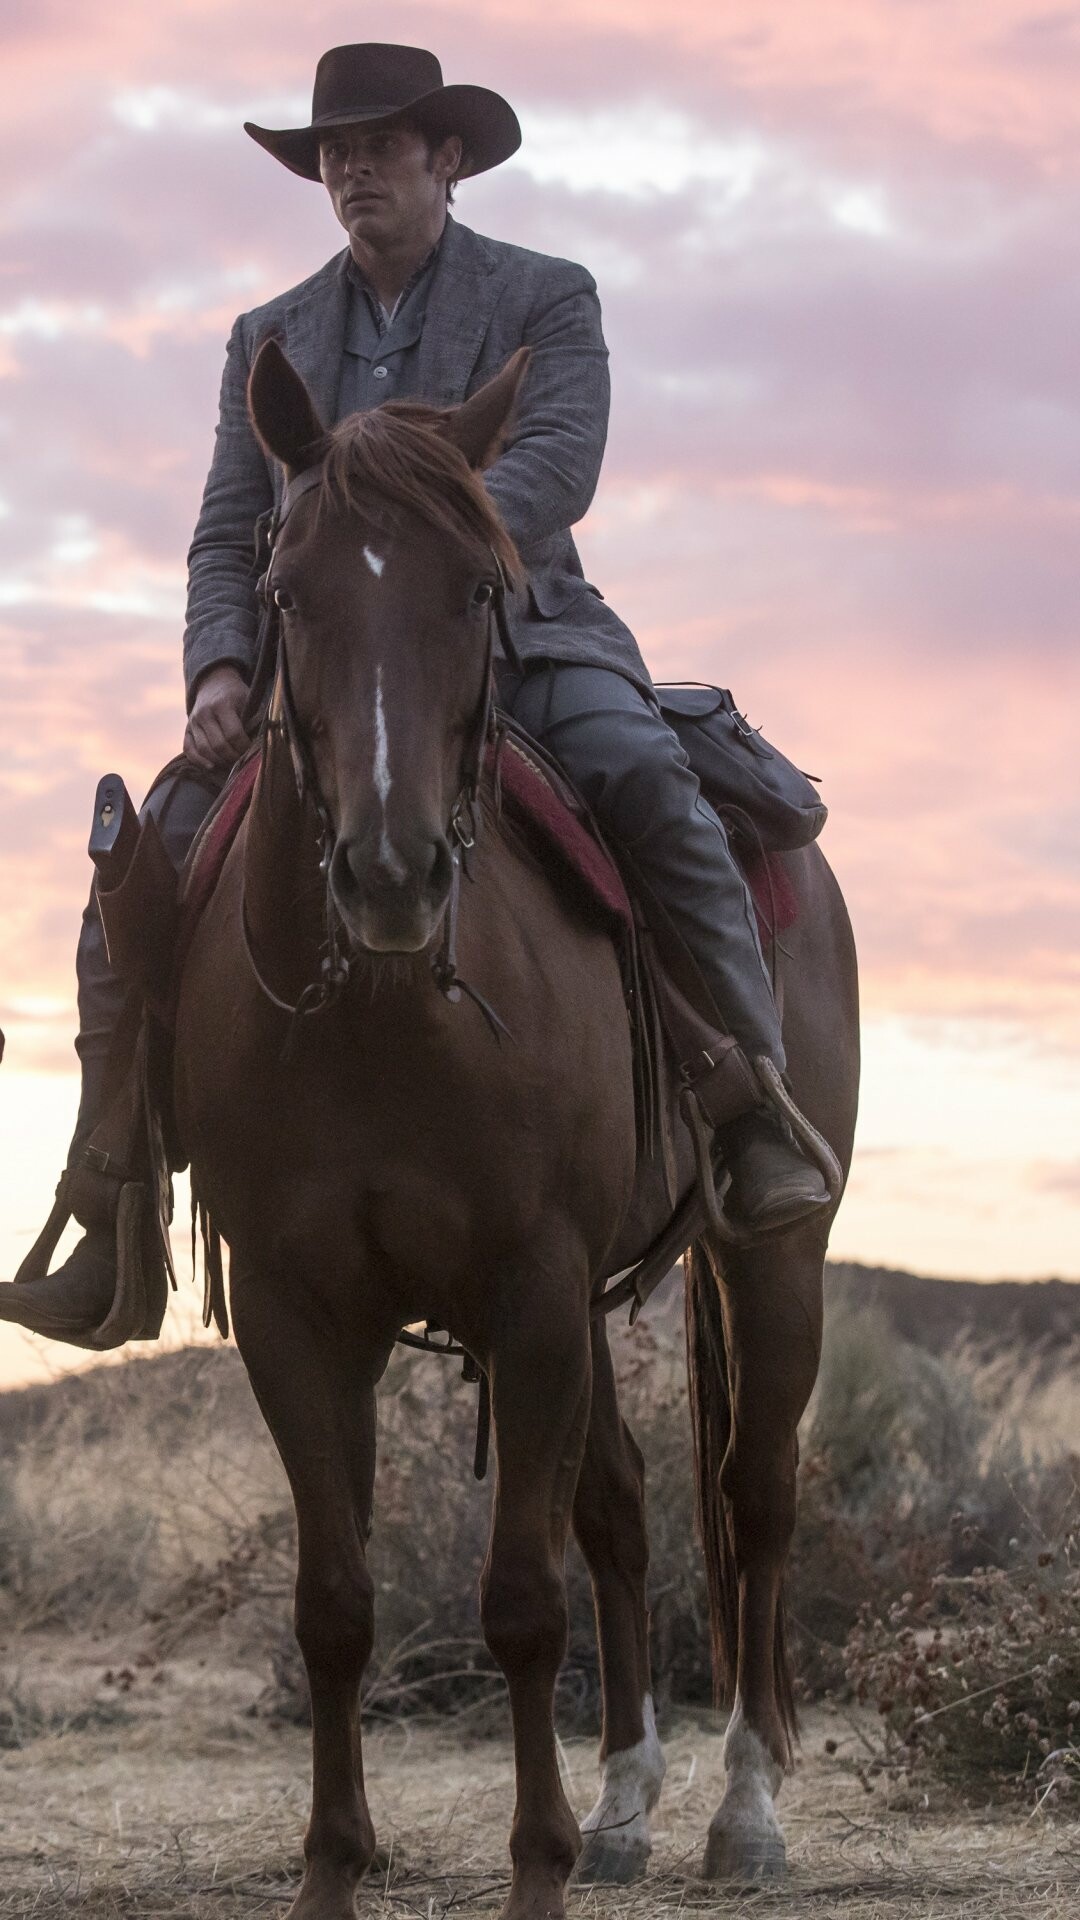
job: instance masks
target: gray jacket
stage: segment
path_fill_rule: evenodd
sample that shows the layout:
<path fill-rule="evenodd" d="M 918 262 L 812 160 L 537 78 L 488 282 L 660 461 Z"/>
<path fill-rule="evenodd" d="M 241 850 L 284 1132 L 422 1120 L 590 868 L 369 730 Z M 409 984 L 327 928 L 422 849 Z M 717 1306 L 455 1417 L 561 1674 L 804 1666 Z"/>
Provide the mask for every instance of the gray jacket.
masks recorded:
<path fill-rule="evenodd" d="M 449 219 L 428 300 L 419 353 L 418 397 L 443 406 L 460 403 L 498 371 L 521 344 L 533 349 L 510 444 L 484 477 L 528 572 L 528 587 L 511 608 L 512 635 L 523 658 L 548 658 L 615 669 L 646 689 L 652 685 L 632 633 L 585 580 L 570 529 L 587 511 L 597 484 L 606 438 L 610 388 L 595 282 L 581 266 L 485 238 Z M 228 661 L 249 675 L 254 661 L 257 625 L 253 536 L 255 521 L 281 493 L 282 471 L 262 453 L 248 419 L 245 388 L 253 358 L 264 338 L 275 335 L 306 382 L 323 420 L 334 419 L 348 304 L 345 251 L 297 287 L 236 320 L 228 345 L 214 454 L 190 551 L 184 667 L 189 704 L 198 678 L 211 666 Z"/>

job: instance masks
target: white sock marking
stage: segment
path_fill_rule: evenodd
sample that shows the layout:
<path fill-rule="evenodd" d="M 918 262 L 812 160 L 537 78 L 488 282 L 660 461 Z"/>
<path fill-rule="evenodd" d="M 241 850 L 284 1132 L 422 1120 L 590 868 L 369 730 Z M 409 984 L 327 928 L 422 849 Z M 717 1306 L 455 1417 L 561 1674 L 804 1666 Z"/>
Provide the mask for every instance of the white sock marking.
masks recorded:
<path fill-rule="evenodd" d="M 773 1758 L 758 1735 L 746 1723 L 741 1699 L 737 1699 L 725 1736 L 723 1755 L 729 1786 L 733 1784 L 753 1801 L 768 1802 L 769 1808 L 783 1781 L 783 1770 Z"/>
<path fill-rule="evenodd" d="M 651 1849 L 647 1816 L 657 1804 L 666 1769 L 663 1753 L 657 1734 L 652 1696 L 646 1695 L 643 1702 L 643 1738 L 634 1747 L 608 1754 L 603 1767 L 600 1795 L 593 1809 L 580 1824 L 583 1835 L 602 1831 L 605 1846 L 619 1852 L 631 1852 L 644 1861 Z"/>
<path fill-rule="evenodd" d="M 365 545 L 363 549 L 363 555 L 372 573 L 376 578 L 380 578 L 384 570 L 385 564 L 385 559 L 376 554 L 369 546 Z"/>
<path fill-rule="evenodd" d="M 710 1825 L 707 1870 L 721 1875 L 759 1870 L 769 1857 L 775 1862 L 770 1871 L 783 1861 L 784 1837 L 773 1805 L 783 1780 L 783 1771 L 756 1732 L 747 1725 L 741 1701 L 737 1699 L 726 1733 L 723 1751 L 726 1776 L 725 1793 Z"/>

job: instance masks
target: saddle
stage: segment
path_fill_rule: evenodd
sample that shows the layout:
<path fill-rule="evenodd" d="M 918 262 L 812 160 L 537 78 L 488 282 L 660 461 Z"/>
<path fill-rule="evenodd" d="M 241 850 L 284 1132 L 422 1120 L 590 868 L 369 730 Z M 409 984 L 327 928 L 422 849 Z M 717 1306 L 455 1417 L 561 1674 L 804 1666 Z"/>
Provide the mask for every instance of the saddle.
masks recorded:
<path fill-rule="evenodd" d="M 638 921 L 624 875 L 580 796 L 555 762 L 507 716 L 499 714 L 497 740 L 488 748 L 487 763 L 493 777 L 497 813 L 506 807 L 555 882 L 589 903 L 628 938 Z M 179 921 L 176 934 L 174 980 L 178 981 L 198 922 L 217 885 L 230 850 L 248 810 L 258 771 L 258 755 L 254 752 L 237 766 L 196 837 L 181 876 Z M 753 833 L 751 815 L 743 827 L 729 816 L 733 848 L 752 897 L 762 946 L 770 947 L 776 935 L 790 927 L 797 917 L 796 895 L 782 856 L 768 851 Z M 721 816 L 728 810 L 718 794 Z M 103 897 L 103 918 L 110 911 Z"/>
<path fill-rule="evenodd" d="M 546 872 L 562 896 L 608 929 L 619 955 L 633 1042 L 634 1081 L 639 1155 L 660 1167 L 672 1212 L 671 1225 L 631 1278 L 605 1294 L 606 1310 L 627 1299 L 636 1314 L 705 1220 L 723 1232 L 723 1218 L 713 1187 L 707 1135 L 697 1137 L 699 1180 L 708 1197 L 702 1214 L 695 1195 L 679 1209 L 672 1124 L 681 1066 L 710 1051 L 733 1118 L 746 1107 L 746 1064 L 734 1042 L 727 1057 L 718 1049 L 716 1031 L 697 1010 L 702 994 L 693 961 L 661 912 L 647 904 L 602 835 L 587 806 L 558 764 L 506 714 L 500 712 L 485 759 L 496 820 Z M 191 849 L 181 881 L 175 976 L 177 982 L 200 918 L 215 889 L 249 806 L 259 768 L 255 753 L 236 768 Z M 763 845 L 753 815 L 718 791 L 705 796 L 718 800 L 753 901 L 764 953 L 773 955 L 777 939 L 797 918 L 797 897 L 783 856 Z M 201 1218 L 209 1301 L 221 1298 L 220 1257 L 211 1227 Z M 810 837 L 804 818 L 796 824 L 802 841 Z M 481 1001 L 494 1032 L 502 1025 Z M 824 810 L 819 807 L 810 827 L 816 833 Z M 790 836 L 793 817 L 781 823 Z"/>
<path fill-rule="evenodd" d="M 111 959 L 131 990 L 109 1073 L 115 1095 L 88 1151 L 89 1161 L 119 1181 L 119 1282 L 114 1313 L 84 1344 L 100 1348 L 157 1336 L 174 1276 L 169 1245 L 171 1174 L 184 1164 L 171 1124 L 171 1034 L 178 988 L 191 942 L 251 803 L 260 764 L 255 748 L 235 769 L 206 818 L 177 881 L 152 819 L 140 824 L 122 781 L 110 774 L 99 785 L 90 850 L 98 871 L 98 898 Z M 495 807 L 561 891 L 608 927 L 619 952 L 634 1041 L 635 1090 L 640 1150 L 664 1164 L 672 1207 L 676 1199 L 670 1129 L 672 1067 L 716 1046 L 714 1031 L 696 1011 L 692 962 L 664 924 L 646 909 L 575 789 L 554 761 L 506 715 L 500 714 L 486 755 Z M 768 953 L 797 916 L 796 896 L 777 844 L 803 844 L 818 832 L 825 812 L 806 780 L 742 721 L 729 696 L 717 689 L 661 689 L 661 703 L 726 826 L 753 900 L 763 949 Z M 634 1315 L 717 1206 L 703 1210 L 694 1190 L 634 1274 L 607 1289 L 601 1310 L 631 1301 Z M 201 1231 L 205 1274 L 204 1323 L 228 1331 L 220 1240 L 193 1195 L 192 1242 Z M 50 1219 L 19 1273 L 20 1280 L 46 1271 L 63 1225 L 78 1207 L 77 1176 L 63 1181 Z M 699 1169 L 711 1189 L 706 1160 L 699 1152 Z"/>

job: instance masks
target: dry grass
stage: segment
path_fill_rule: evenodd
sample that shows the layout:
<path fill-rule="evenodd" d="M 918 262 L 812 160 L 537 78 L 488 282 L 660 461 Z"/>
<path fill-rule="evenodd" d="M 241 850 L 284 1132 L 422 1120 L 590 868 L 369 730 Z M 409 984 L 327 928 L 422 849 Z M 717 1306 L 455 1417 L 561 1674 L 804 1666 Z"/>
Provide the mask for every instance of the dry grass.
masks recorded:
<path fill-rule="evenodd" d="M 48 1738 L 0 1760 L 0 1915 L 47 1920 L 74 1913 L 95 1920 L 247 1920 L 284 1913 L 297 1883 L 308 1779 L 308 1738 L 294 1728 L 273 1732 L 246 1712 L 252 1683 L 192 1661 L 168 1670 L 164 1690 L 132 1706 L 133 1725 Z M 806 1728 L 803 1752 L 781 1802 L 793 1871 L 782 1888 L 749 1890 L 709 1888 L 695 1877 L 704 1835 L 719 1792 L 721 1726 L 710 1714 L 684 1718 L 665 1736 L 670 1772 L 655 1823 L 656 1850 L 648 1880 L 634 1889 L 574 1892 L 571 1916 L 637 1920 L 686 1912 L 771 1917 L 850 1915 L 852 1920 L 905 1920 L 931 1915 L 1070 1920 L 1080 1901 L 1080 1827 L 1058 1816 L 1033 1820 L 960 1810 L 945 1796 L 928 1804 L 883 1782 L 868 1788 L 841 1762 L 862 1743 L 861 1724 L 815 1709 Z M 514 1774 L 505 1738 L 477 1740 L 453 1717 L 435 1723 L 401 1722 L 369 1732 L 365 1756 L 370 1796 L 382 1847 L 380 1862 L 357 1902 L 361 1920 L 494 1913 L 505 1893 Z M 590 1804 L 595 1784 L 595 1745 L 575 1736 L 562 1745 L 568 1793 L 579 1814 Z M 69 1646 L 64 1683 L 70 1694 L 95 1684 L 90 1654 L 76 1667 Z"/>
<path fill-rule="evenodd" d="M 294 1562 L 294 1527 L 284 1478 L 234 1352 L 189 1350 L 158 1361 L 138 1361 L 33 1395 L 0 1397 L 0 1442 L 9 1463 L 0 1481 L 0 1631 L 125 1629 L 140 1648 L 166 1659 L 212 1635 L 225 1657 L 256 1664 L 272 1687 L 265 1705 L 285 1717 L 304 1716 L 303 1686 L 289 1628 Z M 1042 1503 L 1049 1480 L 1004 1369 L 961 1354 L 939 1357 L 897 1339 L 880 1313 L 848 1313 L 830 1327 L 820 1385 L 804 1431 L 800 1518 L 789 1577 L 798 1670 L 809 1698 L 845 1684 L 845 1644 L 861 1603 L 882 1620 L 909 1590 L 922 1600 L 937 1572 L 961 1579 L 977 1565 L 999 1566 Z M 377 1645 L 368 1685 L 368 1707 L 389 1715 L 412 1709 L 458 1710 L 492 1696 L 493 1674 L 478 1634 L 476 1588 L 488 1527 L 490 1487 L 476 1487 L 470 1471 L 475 1397 L 448 1363 L 399 1353 L 380 1393 L 380 1452 L 371 1558 L 377 1597 Z M 710 1699 L 704 1582 L 695 1535 L 690 1447 L 680 1323 L 670 1310 L 614 1336 L 624 1407 L 645 1452 L 652 1552 L 651 1597 L 654 1662 L 660 1703 L 705 1704 Z M 559 1689 L 563 1722 L 590 1731 L 597 1721 L 598 1675 L 589 1587 L 580 1558 L 570 1554 L 571 1639 Z M 1043 1381 L 1063 1421 L 1063 1384 Z"/>
<path fill-rule="evenodd" d="M 228 1920 L 284 1913 L 296 1881 L 310 1770 L 302 1688 L 287 1624 L 294 1564 L 292 1522 L 282 1474 L 234 1353 L 194 1351 L 103 1372 L 0 1409 L 0 1916 Z M 648 1459 L 654 1652 L 670 1758 L 652 1875 L 641 1890 L 573 1895 L 571 1914 L 618 1920 L 690 1912 L 903 1920 L 928 1915 L 1064 1920 L 1080 1910 L 1080 1835 L 1073 1801 L 986 1809 L 986 1768 L 943 1783 L 934 1767 L 900 1777 L 881 1767 L 880 1716 L 811 1707 L 803 1759 L 782 1800 L 794 1874 L 783 1890 L 707 1890 L 694 1875 L 721 1776 L 718 1724 L 693 1704 L 707 1697 L 703 1585 L 693 1528 L 689 1439 L 678 1318 L 664 1312 L 616 1342 L 625 1405 Z M 449 1366 L 399 1355 L 381 1397 L 381 1454 L 373 1551 L 380 1633 L 368 1687 L 368 1770 L 377 1824 L 391 1854 L 358 1903 L 363 1917 L 494 1913 L 504 1893 L 512 1782 L 502 1690 L 477 1639 L 475 1592 L 491 1495 L 470 1476 L 474 1399 Z M 1041 1373 L 1038 1429 L 1025 1421 L 1016 1368 L 961 1353 L 937 1357 L 899 1342 L 880 1315 L 853 1314 L 832 1329 L 822 1381 L 804 1433 L 802 1515 L 791 1572 L 800 1664 L 813 1692 L 843 1681 L 845 1641 L 862 1600 L 889 1626 L 889 1607 L 967 1593 L 976 1566 L 1006 1567 L 1012 1538 L 1033 1539 L 1062 1508 L 1062 1467 L 1043 1464 L 1050 1429 L 1069 1432 L 1067 1385 Z M 577 1560 L 570 1565 L 572 1637 L 558 1703 L 572 1802 L 583 1813 L 595 1788 L 596 1660 L 587 1582 Z M 971 1723 L 981 1764 L 992 1730 Z"/>

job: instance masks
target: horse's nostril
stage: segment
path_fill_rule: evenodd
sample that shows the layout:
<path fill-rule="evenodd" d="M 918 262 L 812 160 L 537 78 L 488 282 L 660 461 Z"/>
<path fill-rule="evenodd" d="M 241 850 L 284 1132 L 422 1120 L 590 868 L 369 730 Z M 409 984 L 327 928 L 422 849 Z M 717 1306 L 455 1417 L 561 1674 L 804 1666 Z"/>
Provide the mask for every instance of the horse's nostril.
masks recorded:
<path fill-rule="evenodd" d="M 449 891 L 452 878 L 452 857 L 449 846 L 445 838 L 441 837 L 433 843 L 428 876 L 428 883 L 432 896 L 436 898 L 444 896 Z"/>
<path fill-rule="evenodd" d="M 340 839 L 334 848 L 330 862 L 329 877 L 333 891 L 339 899 L 344 899 L 357 891 L 357 880 L 350 861 L 348 848 Z"/>
<path fill-rule="evenodd" d="M 452 858 L 446 839 L 442 835 L 417 843 L 406 855 L 387 841 L 377 845 L 339 841 L 332 856 L 331 883 L 340 903 L 366 901 L 371 905 L 397 906 L 411 900 L 437 909 L 445 900 L 452 881 Z"/>

